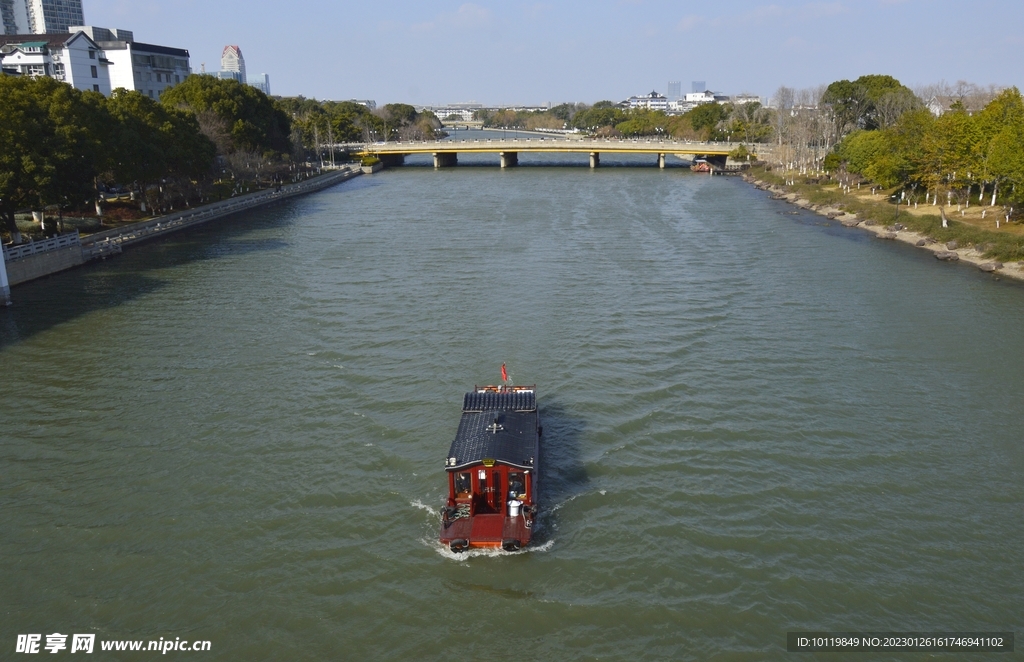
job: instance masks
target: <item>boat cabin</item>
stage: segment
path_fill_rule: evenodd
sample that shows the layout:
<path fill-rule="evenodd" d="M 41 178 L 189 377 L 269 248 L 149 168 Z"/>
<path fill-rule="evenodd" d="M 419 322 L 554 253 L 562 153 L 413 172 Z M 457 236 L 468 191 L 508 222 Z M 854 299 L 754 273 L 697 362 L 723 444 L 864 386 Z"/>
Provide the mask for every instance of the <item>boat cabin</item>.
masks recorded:
<path fill-rule="evenodd" d="M 514 552 L 529 543 L 536 514 L 536 497 L 540 428 L 534 387 L 479 386 L 465 395 L 460 423 L 446 460 L 449 494 L 442 516 L 441 542 L 447 544 L 454 551 L 464 551 L 471 547 L 500 547 Z"/>

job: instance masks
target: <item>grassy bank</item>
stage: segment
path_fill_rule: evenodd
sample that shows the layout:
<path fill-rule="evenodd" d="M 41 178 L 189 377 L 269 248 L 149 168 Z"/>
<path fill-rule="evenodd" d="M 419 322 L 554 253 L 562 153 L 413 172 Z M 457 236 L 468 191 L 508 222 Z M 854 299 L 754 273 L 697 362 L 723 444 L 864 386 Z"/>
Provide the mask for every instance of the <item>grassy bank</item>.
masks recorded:
<path fill-rule="evenodd" d="M 995 215 L 1000 213 L 1000 207 L 988 208 L 976 206 L 969 216 L 960 216 L 958 211 L 947 209 L 949 227 L 943 228 L 938 207 L 922 205 L 915 209 L 912 205 L 900 205 L 897 219 L 897 206 L 887 201 L 895 189 L 876 189 L 872 195 L 870 185 L 844 193 L 836 182 L 826 178 L 816 181 L 812 178 L 768 170 L 762 167 L 749 172 L 754 178 L 795 194 L 815 205 L 834 207 L 853 214 L 864 220 L 872 220 L 882 225 L 902 224 L 908 229 L 942 242 L 956 241 L 960 246 L 972 246 L 989 258 L 1004 262 L 1024 260 L 1024 227 L 1017 223 L 1003 224 L 1000 229 L 995 229 Z M 982 209 L 993 213 L 981 217 Z M 980 227 L 987 224 L 993 227 Z"/>

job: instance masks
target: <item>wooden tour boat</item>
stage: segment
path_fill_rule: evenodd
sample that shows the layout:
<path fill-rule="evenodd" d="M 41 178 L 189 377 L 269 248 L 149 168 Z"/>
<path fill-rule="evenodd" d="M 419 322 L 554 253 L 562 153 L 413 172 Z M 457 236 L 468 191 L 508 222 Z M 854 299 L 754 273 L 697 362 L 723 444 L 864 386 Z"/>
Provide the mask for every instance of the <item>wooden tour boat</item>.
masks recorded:
<path fill-rule="evenodd" d="M 539 464 L 539 439 L 542 432 L 536 407 L 535 386 L 476 386 L 472 392 L 465 394 L 460 423 L 446 460 L 449 494 L 442 515 L 440 541 L 454 552 L 463 552 L 471 548 L 501 548 L 507 551 L 517 551 L 529 543 L 537 514 L 536 495 Z"/>
<path fill-rule="evenodd" d="M 705 159 L 698 158 L 691 164 L 690 169 L 694 172 L 698 172 L 705 173 L 711 171 L 711 166 L 709 162 Z"/>

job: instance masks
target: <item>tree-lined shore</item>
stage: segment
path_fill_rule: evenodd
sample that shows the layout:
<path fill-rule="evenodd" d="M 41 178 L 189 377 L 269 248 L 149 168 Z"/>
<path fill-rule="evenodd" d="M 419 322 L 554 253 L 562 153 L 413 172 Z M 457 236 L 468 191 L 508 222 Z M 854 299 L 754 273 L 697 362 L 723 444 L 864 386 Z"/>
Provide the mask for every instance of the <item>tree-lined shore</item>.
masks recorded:
<path fill-rule="evenodd" d="M 48 216 L 104 218 L 108 223 L 133 220 L 152 212 L 197 204 L 300 178 L 342 157 L 333 147 L 339 143 L 437 139 L 445 136 L 440 118 L 407 104 L 393 103 L 374 110 L 357 103 L 269 97 L 252 87 L 207 76 L 192 76 L 166 91 L 159 102 L 137 92 L 117 90 L 108 98 L 48 79 L 0 76 L 0 214 L 3 235 L 20 241 L 16 214 L 44 210 Z M 932 205 L 943 215 L 955 205 L 961 222 L 972 222 L 968 208 L 998 207 L 980 218 L 1001 230 L 1016 221 L 1024 204 L 1024 102 L 1018 89 L 982 89 L 963 84 L 912 91 L 891 76 L 871 75 L 804 90 L 780 87 L 767 107 L 759 103 L 708 103 L 679 116 L 642 108 L 624 110 L 609 101 L 561 104 L 545 111 L 479 110 L 478 119 L 488 128 L 574 129 L 593 136 L 653 136 L 695 140 L 727 140 L 744 143 L 744 152 L 770 154 L 770 166 L 784 182 L 830 185 L 845 193 L 857 184 L 894 195 L 903 206 Z"/>
<path fill-rule="evenodd" d="M 346 141 L 436 138 L 441 135 L 438 118 L 405 104 L 389 104 L 375 112 L 352 102 L 322 102 L 300 98 L 273 99 L 251 86 L 207 76 L 192 76 L 166 91 L 159 101 L 137 92 L 118 89 L 108 98 L 96 92 L 81 91 L 52 79 L 0 76 L 0 238 L 20 243 L 24 238 L 17 219 L 35 211 L 55 220 L 45 232 L 40 225 L 23 222 L 33 237 L 65 229 L 97 230 L 100 226 L 131 222 L 154 214 L 192 206 L 306 177 L 335 158 L 330 145 Z"/>

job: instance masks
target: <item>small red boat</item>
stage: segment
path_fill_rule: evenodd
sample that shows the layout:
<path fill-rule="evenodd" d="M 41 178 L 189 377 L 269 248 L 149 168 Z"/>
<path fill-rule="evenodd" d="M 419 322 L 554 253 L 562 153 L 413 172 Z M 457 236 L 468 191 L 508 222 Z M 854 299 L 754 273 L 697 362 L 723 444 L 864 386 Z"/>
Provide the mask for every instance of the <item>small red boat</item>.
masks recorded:
<path fill-rule="evenodd" d="M 516 551 L 529 544 L 537 513 L 536 499 L 539 462 L 539 442 L 542 431 L 537 413 L 535 386 L 476 386 L 472 392 L 465 394 L 460 423 L 446 460 L 449 494 L 442 515 L 440 541 L 454 552 L 463 552 L 471 548 L 501 548 L 507 551 Z"/>

